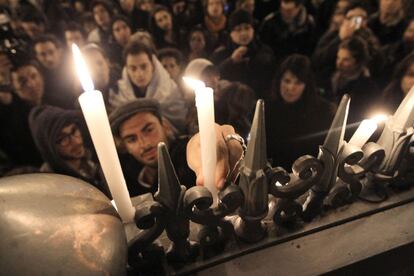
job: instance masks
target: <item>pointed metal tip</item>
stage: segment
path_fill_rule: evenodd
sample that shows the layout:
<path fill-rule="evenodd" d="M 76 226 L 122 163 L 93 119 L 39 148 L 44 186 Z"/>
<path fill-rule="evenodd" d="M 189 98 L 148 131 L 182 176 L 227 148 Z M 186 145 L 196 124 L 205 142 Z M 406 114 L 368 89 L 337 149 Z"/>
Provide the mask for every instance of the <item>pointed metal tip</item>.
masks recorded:
<path fill-rule="evenodd" d="M 342 98 L 334 118 L 332 122 L 331 126 L 325 139 L 323 147 L 336 156 L 344 139 L 344 137 L 347 121 L 350 102 L 350 96 L 346 93 Z"/>
<path fill-rule="evenodd" d="M 264 101 L 260 99 L 257 102 L 254 116 L 253 121 L 250 132 L 250 139 L 248 142 L 246 155 L 244 159 L 244 166 L 254 171 L 264 168 L 266 166 L 267 160 L 266 154 L 267 154 L 266 142 L 265 121 L 264 105 Z"/>
<path fill-rule="evenodd" d="M 158 153 L 158 183 L 159 185 L 157 194 L 155 196 L 156 199 L 163 204 L 173 210 L 176 208 L 178 200 L 181 190 L 180 184 L 173 165 L 167 148 L 166 143 L 160 142 L 157 149 Z"/>

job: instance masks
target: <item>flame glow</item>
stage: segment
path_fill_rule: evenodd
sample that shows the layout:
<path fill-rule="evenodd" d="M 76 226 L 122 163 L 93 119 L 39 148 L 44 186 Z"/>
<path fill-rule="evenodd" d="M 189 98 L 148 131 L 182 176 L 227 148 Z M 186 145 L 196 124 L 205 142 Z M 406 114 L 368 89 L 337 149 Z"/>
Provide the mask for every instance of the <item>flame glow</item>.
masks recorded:
<path fill-rule="evenodd" d="M 371 118 L 371 121 L 372 119 L 375 123 L 379 124 L 387 120 L 388 120 L 388 116 L 384 114 L 380 114 L 378 115 L 377 115 Z"/>
<path fill-rule="evenodd" d="M 72 44 L 72 51 L 76 68 L 77 73 L 82 86 L 84 91 L 93 91 L 94 89 L 94 85 L 93 83 L 86 64 L 84 59 L 83 58 L 79 48 L 76 44 Z"/>
<path fill-rule="evenodd" d="M 184 82 L 191 88 L 194 90 L 201 89 L 199 88 L 204 88 L 205 86 L 204 82 L 201 81 L 190 77 L 183 77 Z"/>

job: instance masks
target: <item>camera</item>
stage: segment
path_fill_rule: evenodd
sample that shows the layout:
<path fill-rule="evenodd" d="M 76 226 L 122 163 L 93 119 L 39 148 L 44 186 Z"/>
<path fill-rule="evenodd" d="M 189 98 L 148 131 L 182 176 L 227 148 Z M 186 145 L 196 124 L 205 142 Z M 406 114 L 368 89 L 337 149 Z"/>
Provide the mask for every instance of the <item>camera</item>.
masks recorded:
<path fill-rule="evenodd" d="M 351 18 L 352 22 L 352 23 L 356 30 L 357 28 L 357 31 L 361 27 L 363 19 L 361 16 L 356 16 Z"/>

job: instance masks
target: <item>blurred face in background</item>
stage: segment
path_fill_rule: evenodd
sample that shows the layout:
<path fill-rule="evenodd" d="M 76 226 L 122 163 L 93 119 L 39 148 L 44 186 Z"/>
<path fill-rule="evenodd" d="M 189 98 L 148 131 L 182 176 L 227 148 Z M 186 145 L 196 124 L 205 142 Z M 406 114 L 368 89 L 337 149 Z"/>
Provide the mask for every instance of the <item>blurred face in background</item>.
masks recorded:
<path fill-rule="evenodd" d="M 45 26 L 43 23 L 33 22 L 21 22 L 21 24 L 20 24 L 24 32 L 32 39 L 34 39 L 38 37 L 39 35 L 44 34 L 45 30 Z"/>
<path fill-rule="evenodd" d="M 298 5 L 294 2 L 290 1 L 284 1 L 282 0 L 280 6 L 280 12 L 282 16 L 283 21 L 287 22 L 285 23 L 289 23 L 293 22 L 293 21 L 299 13 L 302 7 L 302 5 Z"/>
<path fill-rule="evenodd" d="M 166 31 L 171 31 L 173 26 L 172 19 L 172 17 L 170 13 L 164 10 L 163 10 L 156 12 L 154 15 L 154 19 L 157 25 L 161 30 Z"/>
<path fill-rule="evenodd" d="M 138 8 L 143 11 L 145 11 L 149 13 L 152 13 L 154 7 L 154 3 L 153 0 L 140 0 L 138 4 Z"/>
<path fill-rule="evenodd" d="M 82 159 L 85 155 L 86 151 L 84 145 L 82 136 L 80 131 L 77 125 L 73 123 L 63 127 L 58 136 L 55 142 L 57 151 L 60 157 L 65 160 L 77 160 Z"/>
<path fill-rule="evenodd" d="M 379 8 L 380 14 L 385 16 L 390 15 L 394 15 L 398 13 L 402 8 L 402 0 L 380 0 Z"/>
<path fill-rule="evenodd" d="M 191 34 L 189 43 L 190 45 L 191 51 L 195 52 L 199 52 L 203 51 L 206 45 L 206 43 L 204 35 L 201 31 L 196 31 Z"/>
<path fill-rule="evenodd" d="M 246 0 L 240 5 L 240 9 L 241 8 L 247 11 L 251 14 L 253 15 L 255 7 L 255 0 Z"/>
<path fill-rule="evenodd" d="M 103 55 L 100 51 L 96 50 L 97 51 L 89 51 L 84 55 L 94 83 L 97 88 L 101 90 L 105 90 L 109 84 L 110 78 L 110 71 L 109 60 L 105 57 Z"/>
<path fill-rule="evenodd" d="M 254 27 L 249 24 L 243 23 L 234 27 L 230 34 L 232 41 L 236 44 L 240 46 L 246 46 L 250 44 L 254 37 Z"/>
<path fill-rule="evenodd" d="M 414 84 L 414 63 L 412 63 L 408 68 L 403 77 L 401 80 L 401 88 L 405 96 L 409 91 Z"/>
<path fill-rule="evenodd" d="M 294 103 L 298 101 L 302 96 L 306 86 L 304 82 L 303 82 L 295 76 L 292 72 L 288 71 L 286 71 L 283 75 L 280 82 L 280 93 L 283 100 L 287 103 Z"/>
<path fill-rule="evenodd" d="M 111 19 L 110 14 L 106 8 L 104 7 L 106 6 L 100 5 L 99 4 L 94 6 L 93 11 L 94 20 L 98 26 L 104 29 L 107 29 L 110 23 Z"/>
<path fill-rule="evenodd" d="M 337 51 L 336 67 L 339 72 L 344 75 L 352 75 L 358 72 L 359 68 L 359 66 L 357 63 L 356 59 L 354 58 L 349 50 L 344 48 L 340 48 L 338 52 Z"/>
<path fill-rule="evenodd" d="M 407 43 L 409 43 L 414 46 L 414 20 L 412 20 L 407 27 L 403 35 L 403 41 Z"/>
<path fill-rule="evenodd" d="M 19 68 L 12 75 L 12 80 L 14 88 L 16 93 L 22 100 L 27 102 L 32 105 L 36 105 L 40 104 L 44 93 L 44 81 L 43 77 L 36 67 L 32 65 L 27 65 Z"/>
<path fill-rule="evenodd" d="M 35 44 L 34 48 L 36 55 L 37 60 L 46 68 L 50 70 L 52 70 L 58 68 L 62 62 L 62 51 L 57 45 L 50 41 L 46 41 L 44 42 L 40 42 L 36 44 Z"/>
<path fill-rule="evenodd" d="M 83 47 L 81 46 L 85 45 L 85 39 L 83 35 L 80 31 L 76 30 L 66 30 L 65 33 L 65 39 L 67 47 L 70 48 L 73 43 L 74 43 L 79 46 L 77 47 Z"/>
<path fill-rule="evenodd" d="M 223 1 L 221 0 L 208 0 L 207 7 L 207 15 L 213 18 L 222 16 L 224 12 Z"/>
<path fill-rule="evenodd" d="M 119 44 L 123 46 L 125 46 L 128 42 L 131 35 L 131 29 L 124 20 L 118 20 L 114 22 L 112 26 L 112 31 L 114 38 L 117 42 Z"/>
<path fill-rule="evenodd" d="M 172 79 L 177 80 L 179 79 L 181 72 L 181 68 L 177 61 L 174 57 L 170 56 L 164 56 L 160 61 L 165 69 L 166 69 Z"/>

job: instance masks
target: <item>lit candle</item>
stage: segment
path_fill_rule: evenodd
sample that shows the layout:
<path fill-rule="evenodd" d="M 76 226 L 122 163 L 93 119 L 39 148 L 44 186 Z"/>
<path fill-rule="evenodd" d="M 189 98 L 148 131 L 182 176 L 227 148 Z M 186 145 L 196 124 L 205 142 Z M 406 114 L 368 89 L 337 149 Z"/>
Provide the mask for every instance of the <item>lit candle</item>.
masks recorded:
<path fill-rule="evenodd" d="M 80 81 L 85 92 L 80 95 L 78 99 L 86 122 L 104 175 L 112 196 L 117 207 L 118 212 L 124 223 L 133 221 L 135 210 L 132 205 L 120 164 L 107 115 L 102 94 L 101 92 L 94 89 L 93 83 L 79 49 L 75 44 L 72 44 L 72 50 L 77 71 Z"/>
<path fill-rule="evenodd" d="M 200 133 L 201 161 L 205 187 L 209 189 L 213 197 L 213 206 L 218 205 L 217 192 L 215 182 L 216 154 L 216 137 L 214 113 L 214 100 L 213 91 L 211 88 L 205 87 L 205 84 L 201 81 L 185 77 L 184 80 L 195 92 L 195 99 L 197 111 L 199 131 Z"/>
<path fill-rule="evenodd" d="M 384 115 L 379 115 L 371 119 L 369 119 L 363 120 L 354 134 L 348 143 L 354 145 L 360 148 L 362 148 L 376 130 L 379 122 L 386 120 L 388 118 Z"/>

